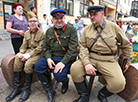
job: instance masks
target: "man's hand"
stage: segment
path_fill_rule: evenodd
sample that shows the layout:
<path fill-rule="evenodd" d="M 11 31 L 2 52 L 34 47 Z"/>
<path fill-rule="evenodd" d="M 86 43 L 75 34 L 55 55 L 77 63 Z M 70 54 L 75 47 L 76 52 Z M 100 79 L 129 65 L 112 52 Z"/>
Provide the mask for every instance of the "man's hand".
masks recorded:
<path fill-rule="evenodd" d="M 52 66 L 56 66 L 55 65 L 54 61 L 50 58 L 47 59 L 47 60 L 49 68 L 52 69 L 56 68 L 54 67 Z"/>
<path fill-rule="evenodd" d="M 23 61 L 23 62 L 27 60 L 24 56 L 19 60 L 22 61 Z"/>
<path fill-rule="evenodd" d="M 96 75 L 96 72 L 94 71 L 98 71 L 90 64 L 87 64 L 85 67 L 86 73 L 90 75 Z"/>
<path fill-rule="evenodd" d="M 124 70 L 123 73 L 124 73 L 128 70 L 129 66 L 127 65 L 126 65 Z"/>
<path fill-rule="evenodd" d="M 60 71 L 60 74 L 65 66 L 62 62 L 60 62 L 56 64 L 54 71 L 54 73 L 58 73 L 56 72 Z"/>
<path fill-rule="evenodd" d="M 18 59 L 19 59 L 23 58 L 23 54 L 21 53 L 17 53 L 16 55 Z"/>

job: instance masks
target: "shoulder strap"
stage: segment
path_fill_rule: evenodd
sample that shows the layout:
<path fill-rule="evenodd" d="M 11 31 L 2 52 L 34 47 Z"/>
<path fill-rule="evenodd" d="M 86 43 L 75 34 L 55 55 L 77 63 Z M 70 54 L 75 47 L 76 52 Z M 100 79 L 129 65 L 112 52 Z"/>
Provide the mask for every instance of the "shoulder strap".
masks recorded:
<path fill-rule="evenodd" d="M 57 39 L 64 52 L 67 52 L 65 48 L 61 45 L 61 42 L 58 37 L 56 30 L 54 28 L 54 32 Z"/>
<path fill-rule="evenodd" d="M 101 34 L 100 33 L 101 38 L 103 41 L 108 47 L 111 51 L 113 54 L 113 50 L 111 48 L 106 42 L 103 38 Z"/>
<path fill-rule="evenodd" d="M 89 50 L 91 50 L 91 49 L 98 39 L 103 29 L 102 28 L 100 32 L 98 32 L 98 34 L 95 40 L 91 46 Z"/>

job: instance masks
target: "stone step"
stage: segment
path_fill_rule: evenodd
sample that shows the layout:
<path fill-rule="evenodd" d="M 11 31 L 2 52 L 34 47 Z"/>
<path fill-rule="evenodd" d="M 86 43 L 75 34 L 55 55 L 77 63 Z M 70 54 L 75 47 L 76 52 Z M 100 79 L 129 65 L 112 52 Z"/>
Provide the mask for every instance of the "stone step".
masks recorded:
<path fill-rule="evenodd" d="M 4 29 L 5 30 L 0 30 L 0 40 L 5 40 L 10 39 L 10 33 L 8 32 Z"/>

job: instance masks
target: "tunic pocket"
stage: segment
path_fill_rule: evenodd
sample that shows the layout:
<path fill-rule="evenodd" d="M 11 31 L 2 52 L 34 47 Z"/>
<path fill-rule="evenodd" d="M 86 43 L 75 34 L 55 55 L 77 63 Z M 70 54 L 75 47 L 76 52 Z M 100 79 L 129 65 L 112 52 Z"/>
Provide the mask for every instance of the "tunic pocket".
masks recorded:
<path fill-rule="evenodd" d="M 61 36 L 60 38 L 61 44 L 62 46 L 67 47 L 69 42 L 69 36 Z"/>
<path fill-rule="evenodd" d="M 86 35 L 86 43 L 87 47 L 92 47 L 90 46 L 94 43 L 95 39 L 94 37 L 90 36 L 87 37 Z"/>
<path fill-rule="evenodd" d="M 49 46 L 53 47 L 54 43 L 54 36 L 49 36 L 47 40 L 49 44 Z"/>
<path fill-rule="evenodd" d="M 117 40 L 116 42 L 115 35 L 114 37 L 111 33 L 111 35 L 103 37 L 105 41 L 108 45 L 112 47 L 115 46 L 116 46 Z"/>

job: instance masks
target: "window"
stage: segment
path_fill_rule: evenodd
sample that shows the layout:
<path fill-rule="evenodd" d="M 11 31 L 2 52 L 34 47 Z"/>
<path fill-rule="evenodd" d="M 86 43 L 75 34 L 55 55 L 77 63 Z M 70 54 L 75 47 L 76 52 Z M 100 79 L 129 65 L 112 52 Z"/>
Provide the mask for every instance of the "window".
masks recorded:
<path fill-rule="evenodd" d="M 94 4 L 90 1 L 92 0 L 80 0 L 80 8 L 79 12 L 82 17 L 88 17 L 88 12 L 87 11 L 88 7 L 93 5 Z"/>
<path fill-rule="evenodd" d="M 128 4 L 130 7 L 130 0 L 128 0 Z"/>
<path fill-rule="evenodd" d="M 28 3 L 28 11 L 30 11 L 30 9 L 33 5 L 34 7 L 34 0 L 29 0 Z M 24 7 L 24 0 L 20 0 L 20 2 Z"/>
<path fill-rule="evenodd" d="M 3 2 L 7 2 L 16 3 L 20 0 L 3 0 Z M 2 0 L 0 0 L 0 1 L 1 1 Z"/>
<path fill-rule="evenodd" d="M 57 8 L 60 8 L 66 10 L 67 14 L 69 15 L 73 15 L 73 0 L 51 0 L 51 11 Z"/>
<path fill-rule="evenodd" d="M 120 4 L 120 0 L 118 0 L 118 4 Z"/>
<path fill-rule="evenodd" d="M 125 5 L 126 4 L 126 0 L 124 0 Z"/>

